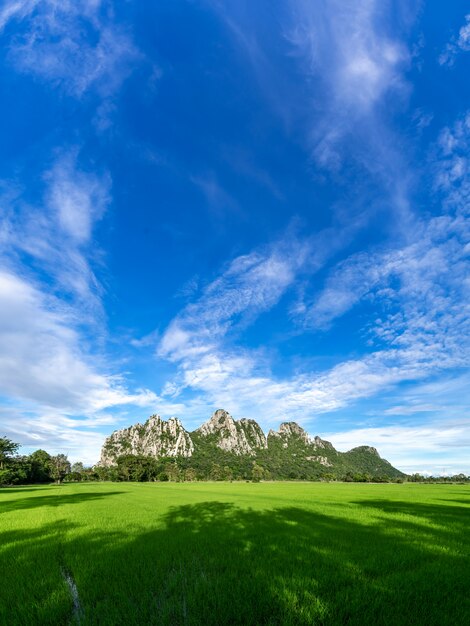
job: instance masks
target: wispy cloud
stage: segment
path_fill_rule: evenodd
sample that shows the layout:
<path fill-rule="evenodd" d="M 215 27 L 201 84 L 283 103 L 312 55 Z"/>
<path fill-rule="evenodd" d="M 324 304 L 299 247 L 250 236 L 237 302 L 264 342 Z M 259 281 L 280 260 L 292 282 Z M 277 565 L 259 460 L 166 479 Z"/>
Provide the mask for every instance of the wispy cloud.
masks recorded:
<path fill-rule="evenodd" d="M 292 284 L 299 269 L 305 263 L 308 250 L 308 244 L 289 239 L 279 242 L 262 250 L 236 258 L 221 276 L 207 286 L 199 300 L 187 306 L 171 324 L 163 336 L 159 348 L 159 354 L 168 358 L 177 360 L 189 355 L 207 353 L 236 326 L 251 322 L 264 312 L 275 306 L 286 291 Z"/>
<path fill-rule="evenodd" d="M 401 68 L 409 56 L 404 45 L 388 34 L 384 16 L 388 8 L 387 4 L 369 0 L 363 0 L 353 4 L 345 4 L 341 2 L 322 2 L 314 4 L 304 1 L 292 3 L 293 25 L 287 36 L 289 40 L 305 58 L 311 72 L 321 76 L 322 80 L 328 84 L 331 97 L 339 104 L 346 107 L 351 111 L 369 113 L 386 92 L 402 87 Z M 329 56 L 328 74 L 323 64 Z"/>
<path fill-rule="evenodd" d="M 469 223 L 462 215 L 464 202 L 461 198 L 451 206 L 449 199 L 454 192 L 456 179 L 447 181 L 448 161 L 453 159 L 466 141 L 466 122 L 459 121 L 440 136 L 439 145 L 446 143 L 442 137 L 449 135 L 448 143 L 452 151 L 439 147 L 433 162 L 436 179 L 441 189 L 442 213 L 416 222 L 406 239 L 351 256 L 334 267 L 324 287 L 310 303 L 296 309 L 307 334 L 316 329 L 328 330 L 340 316 L 364 299 L 374 312 L 374 321 L 359 329 L 368 339 L 360 357 L 348 359 L 325 371 L 313 371 L 281 377 L 273 374 L 270 360 L 263 351 L 238 348 L 231 341 L 233 330 L 252 321 L 278 304 L 282 295 L 298 281 L 299 269 L 312 274 L 317 267 L 312 240 L 295 254 L 293 246 L 280 253 L 277 247 L 263 254 L 257 253 L 236 259 L 224 274 L 210 285 L 199 299 L 185 308 L 170 324 L 159 345 L 159 355 L 178 364 L 178 375 L 163 391 L 172 397 L 180 397 L 185 389 L 201 394 L 208 404 L 224 404 L 240 414 L 250 414 L 250 407 L 256 406 L 257 417 L 270 421 L 286 415 L 307 422 L 317 414 L 336 410 L 407 381 L 422 381 L 439 372 L 468 367 L 470 350 L 469 265 Z"/>
<path fill-rule="evenodd" d="M 92 234 L 92 227 L 103 215 L 109 202 L 110 177 L 106 174 L 102 177 L 76 169 L 77 150 L 72 150 L 61 156 L 55 163 L 51 171 L 46 174 L 46 179 L 49 183 L 47 202 L 51 212 L 55 213 L 59 226 L 64 235 L 79 245 L 88 243 Z"/>
<path fill-rule="evenodd" d="M 255 21 L 244 3 L 227 4 L 213 0 L 207 0 L 226 26 L 243 60 L 250 66 L 262 93 L 278 118 L 282 120 L 285 132 L 296 143 L 301 142 L 310 159 L 316 177 L 330 176 L 340 184 L 339 173 L 343 177 L 347 171 L 354 178 L 360 175 L 350 187 L 361 198 L 357 205 L 351 199 L 346 205 L 330 207 L 333 218 L 341 218 L 340 213 L 347 213 L 349 222 L 360 217 L 365 226 L 372 218 L 377 204 L 372 192 L 375 187 L 380 189 L 381 207 L 393 212 L 395 229 L 404 231 L 413 218 L 409 197 L 414 178 L 414 170 L 407 161 L 406 139 L 396 133 L 389 116 L 390 111 L 404 109 L 411 89 L 405 74 L 413 59 L 405 42 L 408 29 L 414 18 L 412 9 L 402 13 L 400 8 L 386 1 L 360 0 L 354 3 L 344 3 L 339 0 L 311 2 L 307 0 L 273 3 L 269 11 L 257 7 L 260 16 Z M 364 209 L 365 196 L 370 192 L 368 211 Z"/>
<path fill-rule="evenodd" d="M 341 166 L 344 156 L 343 144 L 360 135 L 361 141 L 354 156 L 370 168 L 378 167 L 377 156 L 379 152 L 388 151 L 389 163 L 393 151 L 388 129 L 381 121 L 381 105 L 385 97 L 400 96 L 408 90 L 402 73 L 409 60 L 409 54 L 404 44 L 389 32 L 388 3 L 371 0 L 361 0 L 355 3 L 333 2 L 312 2 L 303 1 L 290 3 L 291 21 L 285 35 L 307 76 L 315 78 L 315 91 L 312 95 L 312 119 L 310 138 L 314 157 L 318 165 L 331 169 L 337 169 Z M 375 152 L 369 160 L 364 149 L 366 143 Z"/>
<path fill-rule="evenodd" d="M 96 428 L 102 424 L 102 414 L 106 409 L 127 405 L 153 408 L 159 399 L 153 392 L 145 389 L 130 391 L 124 376 L 111 366 L 105 352 L 106 330 L 101 287 L 94 270 L 96 252 L 93 242 L 94 226 L 109 207 L 111 182 L 109 175 L 92 173 L 80 167 L 78 150 L 73 150 L 59 155 L 50 169 L 44 174 L 42 199 L 28 202 L 22 189 L 14 186 L 5 194 L 3 218 L 0 223 L 1 252 L 0 257 L 0 394 L 22 420 L 27 420 L 29 436 L 41 438 L 41 433 L 54 431 L 68 433 L 70 440 L 87 440 L 96 436 L 82 434 L 83 428 Z M 12 419 L 4 419 L 1 426 L 12 430 Z"/>
<path fill-rule="evenodd" d="M 316 328 L 328 329 L 334 321 L 361 301 L 366 301 L 377 313 L 376 320 L 368 327 L 379 342 L 410 363 L 414 356 L 421 365 L 437 366 L 439 362 L 451 366 L 465 365 L 470 348 L 466 339 L 470 332 L 469 289 L 468 276 L 470 272 L 468 241 L 470 232 L 470 225 L 467 218 L 470 196 L 469 169 L 466 156 L 470 139 L 470 123 L 468 113 L 451 128 L 446 128 L 440 133 L 437 148 L 433 153 L 433 164 L 438 198 L 442 205 L 442 213 L 435 217 L 415 222 L 415 228 L 409 232 L 405 244 L 392 246 L 379 250 L 358 253 L 339 263 L 331 273 L 324 288 L 303 311 L 305 324 Z"/>
<path fill-rule="evenodd" d="M 55 288 L 80 303 L 83 315 L 90 311 L 95 317 L 101 315 L 100 286 L 89 259 L 92 253 L 92 239 L 94 227 L 104 214 L 110 202 L 111 178 L 105 170 L 102 174 L 85 170 L 78 165 L 78 150 L 74 148 L 59 155 L 44 176 L 43 197 L 39 204 L 27 202 L 24 191 L 20 185 L 6 183 L 3 201 L 4 213 L 0 223 L 0 236 L 4 259 L 14 265 L 20 262 L 22 254 L 30 258 L 47 273 Z"/>
<path fill-rule="evenodd" d="M 27 0 L 23 2 L 6 0 L 0 10 L 0 28 L 9 38 L 9 57 L 17 69 L 46 81 L 53 86 L 58 86 L 71 95 L 79 98 L 92 88 L 102 96 L 111 96 L 128 76 L 139 53 L 127 31 L 114 22 L 112 9 L 105 0 Z M 10 34 L 9 25 L 15 23 L 15 30 Z"/>
<path fill-rule="evenodd" d="M 454 474 L 462 472 L 468 473 L 468 456 L 470 449 L 470 419 L 444 423 L 440 421 L 432 422 L 426 425 L 410 426 L 392 426 L 354 429 L 338 433 L 326 433 L 325 435 L 340 451 L 345 451 L 353 447 L 366 444 L 376 447 L 382 456 L 403 471 L 408 473 L 435 474 Z M 452 449 L 452 456 L 449 460 L 448 449 Z"/>
<path fill-rule="evenodd" d="M 465 23 L 459 30 L 458 36 L 453 36 L 450 42 L 446 46 L 444 50 L 440 55 L 438 59 L 439 64 L 451 67 L 455 62 L 456 57 L 462 52 L 470 51 L 470 13 L 465 16 Z"/>
<path fill-rule="evenodd" d="M 148 390 L 129 391 L 122 376 L 109 374 L 109 366 L 104 357 L 89 349 L 86 335 L 79 331 L 82 322 L 79 312 L 68 306 L 59 298 L 48 295 L 32 283 L 8 271 L 0 271 L 0 394 L 16 406 L 36 416 L 29 421 L 41 430 L 50 428 L 49 414 L 54 413 L 66 421 L 66 416 L 88 416 L 81 422 L 68 421 L 67 425 L 95 427 L 99 424 L 94 417 L 105 409 L 122 405 L 155 406 L 158 400 L 157 396 Z"/>
<path fill-rule="evenodd" d="M 347 361 L 324 373 L 301 374 L 285 379 L 277 379 L 271 374 L 269 359 L 264 358 L 263 352 L 230 347 L 230 336 L 236 329 L 253 322 L 257 317 L 273 308 L 296 279 L 300 268 L 304 266 L 311 250 L 310 246 L 296 245 L 280 245 L 236 259 L 220 277 L 208 286 L 199 300 L 189 305 L 173 320 L 159 342 L 158 355 L 177 363 L 178 377 L 166 385 L 162 394 L 178 398 L 184 389 L 202 392 L 207 404 L 222 403 L 245 414 L 254 406 L 263 418 L 275 419 L 284 414 L 299 417 L 305 421 L 317 413 L 336 409 L 358 398 L 370 395 L 405 378 L 418 376 L 417 370 L 409 368 L 399 371 L 404 362 L 398 363 L 395 350 L 385 355 L 374 353 L 363 359 Z"/>
<path fill-rule="evenodd" d="M 202 175 L 194 175 L 190 177 L 191 182 L 199 188 L 203 194 L 211 210 L 218 214 L 223 214 L 229 211 L 234 211 L 239 210 L 237 203 L 234 199 L 222 186 L 213 172 L 209 172 Z"/>
<path fill-rule="evenodd" d="M 393 138 L 388 127 L 382 120 L 385 99 L 402 99 L 409 91 L 403 72 L 410 63 L 410 55 L 405 44 L 391 27 L 392 13 L 396 14 L 396 7 L 385 1 L 373 0 L 359 0 L 353 3 L 344 3 L 339 0 L 311 2 L 307 0 L 297 0 L 273 5 L 269 14 L 262 12 L 257 21 L 253 20 L 241 2 L 229 5 L 213 0 L 207 0 L 223 21 L 245 59 L 251 66 L 261 89 L 289 133 L 293 133 L 302 125 L 301 134 L 306 138 L 308 146 L 317 165 L 328 170 L 338 170 L 348 155 L 372 169 L 380 168 L 385 178 L 387 170 L 380 167 L 379 155 L 386 156 L 390 171 L 390 162 L 400 161 L 398 152 L 393 146 Z M 257 25 L 271 19 L 272 30 L 278 30 L 284 41 L 283 54 L 297 64 L 296 73 L 303 77 L 302 89 L 297 92 L 297 98 L 290 97 L 288 79 L 272 61 L 271 57 L 280 51 L 270 47 L 270 37 Z M 406 23 L 411 20 L 412 11 L 408 11 L 407 16 L 402 15 L 401 24 L 406 31 Z"/>
<path fill-rule="evenodd" d="M 451 213 L 455 213 L 460 217 L 469 217 L 470 211 L 470 110 L 460 118 L 451 126 L 444 128 L 440 134 L 433 163 L 435 174 L 435 190 L 440 193 L 446 209 Z"/>

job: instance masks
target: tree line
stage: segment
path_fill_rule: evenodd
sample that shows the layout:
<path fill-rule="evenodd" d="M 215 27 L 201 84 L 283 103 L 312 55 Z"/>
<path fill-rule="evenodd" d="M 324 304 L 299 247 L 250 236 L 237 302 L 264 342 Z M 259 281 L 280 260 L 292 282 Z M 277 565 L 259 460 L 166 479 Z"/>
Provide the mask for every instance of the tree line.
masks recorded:
<path fill-rule="evenodd" d="M 16 455 L 20 445 L 5 437 L 0 438 L 0 485 L 30 484 L 55 482 L 60 483 L 67 477 L 84 470 L 83 463 L 70 464 L 65 454 L 52 455 L 40 449 L 28 455 Z"/>

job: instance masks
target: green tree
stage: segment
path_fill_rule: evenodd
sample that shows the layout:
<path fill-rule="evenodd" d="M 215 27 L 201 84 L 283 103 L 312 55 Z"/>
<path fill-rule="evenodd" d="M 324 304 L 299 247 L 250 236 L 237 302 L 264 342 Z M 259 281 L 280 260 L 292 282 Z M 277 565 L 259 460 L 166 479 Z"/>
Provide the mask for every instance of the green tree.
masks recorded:
<path fill-rule="evenodd" d="M 16 443 L 9 439 L 5 437 L 0 438 L 0 470 L 4 470 L 9 462 L 20 446 L 20 444 Z"/>
<path fill-rule="evenodd" d="M 216 463 L 212 463 L 209 476 L 209 479 L 215 481 L 219 481 L 223 479 L 223 473 L 222 469 L 220 465 Z"/>
<path fill-rule="evenodd" d="M 9 469 L 5 467 L 4 469 L 0 469 L 0 486 L 3 486 L 11 484 L 14 475 L 12 471 Z"/>
<path fill-rule="evenodd" d="M 190 482 L 192 482 L 196 480 L 197 479 L 196 472 L 194 468 L 189 468 L 185 471 L 184 476 L 184 480 Z"/>
<path fill-rule="evenodd" d="M 170 481 L 174 482 L 178 482 L 181 478 L 180 474 L 180 470 L 178 466 L 175 462 L 170 462 L 165 464 L 164 469 L 164 473 L 166 473 Z"/>
<path fill-rule="evenodd" d="M 117 481 L 120 479 L 118 466 L 113 466 L 107 467 L 99 465 L 95 465 L 92 471 L 95 476 L 97 480 L 104 481 Z"/>
<path fill-rule="evenodd" d="M 70 464 L 66 455 L 62 454 L 59 454 L 50 458 L 49 465 L 52 478 L 59 484 L 63 481 L 64 477 L 70 472 Z"/>
<path fill-rule="evenodd" d="M 50 455 L 44 450 L 38 449 L 29 456 L 31 466 L 30 470 L 29 481 L 32 483 L 39 483 L 50 482 L 52 479 L 50 468 Z"/>
<path fill-rule="evenodd" d="M 72 464 L 71 468 L 71 472 L 82 474 L 86 471 L 82 462 L 76 462 Z"/>
<path fill-rule="evenodd" d="M 118 458 L 118 471 L 120 480 L 133 481 L 141 482 L 148 480 L 148 462 L 150 460 L 146 457 L 138 455 L 124 455 Z"/>
<path fill-rule="evenodd" d="M 223 478 L 223 480 L 228 481 L 232 481 L 233 479 L 233 470 L 228 466 L 224 466 L 222 474 Z"/>
<path fill-rule="evenodd" d="M 264 478 L 264 471 L 263 467 L 262 467 L 255 462 L 253 463 L 252 472 L 252 478 L 253 482 L 258 482 Z"/>
<path fill-rule="evenodd" d="M 12 484 L 25 484 L 29 482 L 30 471 L 31 469 L 31 464 L 29 456 L 16 456 L 12 457 L 8 464 L 9 465 L 8 469 L 11 473 L 9 482 Z"/>

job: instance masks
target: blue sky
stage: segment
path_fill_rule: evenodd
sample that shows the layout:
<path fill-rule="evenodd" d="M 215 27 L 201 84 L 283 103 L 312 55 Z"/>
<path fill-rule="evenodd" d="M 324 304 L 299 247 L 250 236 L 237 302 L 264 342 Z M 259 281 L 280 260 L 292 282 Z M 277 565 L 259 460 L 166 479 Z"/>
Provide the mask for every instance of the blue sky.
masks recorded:
<path fill-rule="evenodd" d="M 470 15 L 467 2 L 308 1 L 174 0 L 135 3 L 100 0 L 8 0 L 0 5 L 1 58 L 0 147 L 0 433 L 22 443 L 26 452 L 40 447 L 94 463 L 105 435 L 155 414 L 179 416 L 189 430 L 206 420 L 215 408 L 224 407 L 236 418 L 252 417 L 266 429 L 292 419 L 344 450 L 360 444 L 373 445 L 398 468 L 411 472 L 470 472 L 470 298 L 470 80 Z"/>

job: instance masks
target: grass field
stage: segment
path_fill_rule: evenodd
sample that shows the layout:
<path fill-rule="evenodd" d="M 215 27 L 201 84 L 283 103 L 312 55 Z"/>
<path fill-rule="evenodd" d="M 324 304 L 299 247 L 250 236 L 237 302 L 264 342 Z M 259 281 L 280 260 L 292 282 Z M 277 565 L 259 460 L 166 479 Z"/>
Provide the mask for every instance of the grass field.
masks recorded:
<path fill-rule="evenodd" d="M 0 623 L 5 625 L 52 624 L 202 624 L 206 625 L 247 624 L 379 624 L 470 625 L 470 490 L 469 486 L 290 483 L 205 483 L 183 484 L 90 483 L 59 486 L 12 488 L 0 490 Z M 73 599 L 74 583 L 79 597 Z"/>

